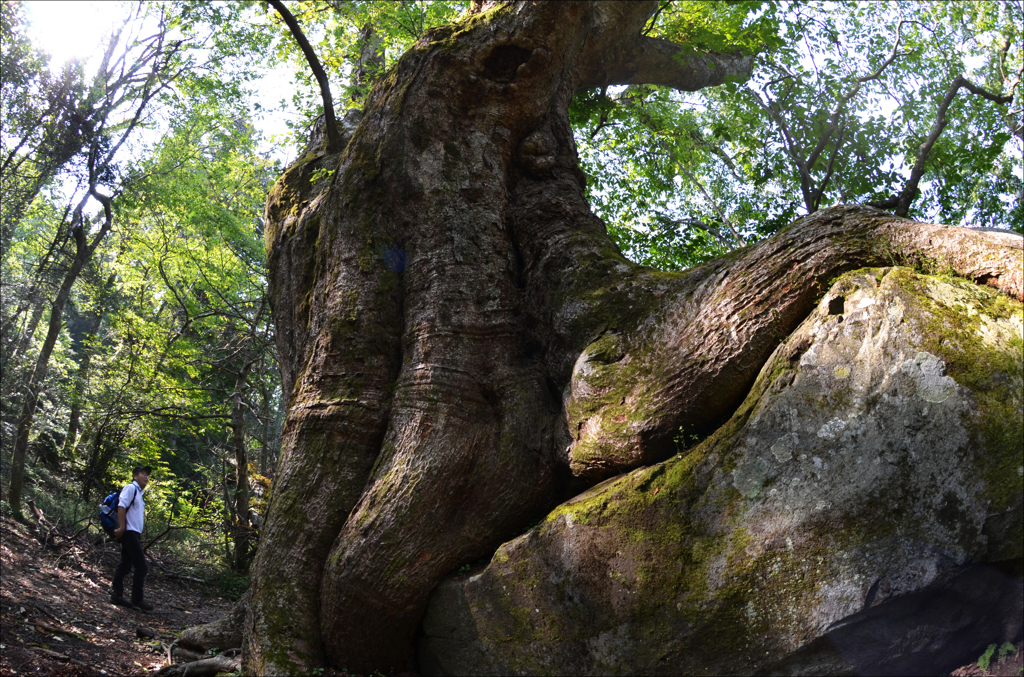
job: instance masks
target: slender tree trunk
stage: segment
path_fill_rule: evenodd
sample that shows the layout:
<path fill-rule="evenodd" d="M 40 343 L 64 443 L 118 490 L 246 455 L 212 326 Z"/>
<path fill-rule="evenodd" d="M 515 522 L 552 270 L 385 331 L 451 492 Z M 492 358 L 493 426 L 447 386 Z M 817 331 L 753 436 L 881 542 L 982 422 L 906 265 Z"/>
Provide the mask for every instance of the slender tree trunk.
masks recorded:
<path fill-rule="evenodd" d="M 10 362 L 16 360 L 27 351 L 28 347 L 41 319 L 46 306 L 45 299 L 37 295 L 41 294 L 41 290 L 36 289 L 36 294 L 37 298 L 30 299 L 29 303 L 32 309 L 31 314 L 24 328 L 13 345 L 13 349 L 9 358 Z"/>
<path fill-rule="evenodd" d="M 103 287 L 97 300 L 97 307 L 82 338 L 82 348 L 79 354 L 78 372 L 75 376 L 71 402 L 71 411 L 68 417 L 68 432 L 63 443 L 64 456 L 70 456 L 75 448 L 75 444 L 78 438 L 78 430 L 82 415 L 82 401 L 89 383 L 89 370 L 92 365 L 93 348 L 91 344 L 95 338 L 103 319 L 103 306 L 114 285 L 115 277 L 112 273 Z"/>
<path fill-rule="evenodd" d="M 82 358 L 76 375 L 70 408 L 67 430 L 63 446 L 63 456 L 70 457 L 77 443 L 81 414 L 82 402 L 91 363 L 91 353 L 86 353 Z"/>
<path fill-rule="evenodd" d="M 377 34 L 372 23 L 367 22 L 361 29 L 356 44 L 358 54 L 351 78 L 351 99 L 357 105 L 361 105 L 374 81 L 382 74 L 385 57 L 382 38 Z"/>
<path fill-rule="evenodd" d="M 96 477 L 95 468 L 100 464 L 101 447 L 105 430 L 105 426 L 100 424 L 93 435 L 93 439 L 82 480 L 82 500 L 88 502 L 90 498 L 96 483 Z"/>
<path fill-rule="evenodd" d="M 89 457 L 86 462 L 86 466 L 81 478 L 82 482 L 82 500 L 89 503 L 98 476 L 96 470 L 100 464 L 101 449 L 107 421 L 103 421 L 92 434 L 92 443 L 89 449 Z M 82 440 L 79 445 L 83 445 L 87 434 L 83 431 Z"/>
<path fill-rule="evenodd" d="M 55 234 L 46 252 L 41 258 L 37 266 L 37 274 L 25 296 L 11 315 L 0 320 L 0 336 L 2 340 L 3 359 L 5 364 L 17 358 L 25 348 L 25 336 L 32 337 L 46 303 L 42 289 L 48 284 L 46 277 L 52 273 L 53 260 L 54 256 L 61 253 L 63 245 L 69 238 L 70 233 L 63 228 L 71 210 L 67 207 Z M 27 326 L 31 329 L 19 335 L 16 341 L 11 334 L 18 324 L 22 314 L 32 308 L 32 317 Z"/>
<path fill-rule="evenodd" d="M 269 411 L 267 395 L 264 388 L 261 404 L 261 414 L 262 420 L 260 444 L 259 466 L 260 474 L 266 476 L 267 472 L 268 455 L 270 436 L 270 411 Z"/>
<path fill-rule="evenodd" d="M 112 215 L 108 199 L 104 198 L 105 218 L 101 227 L 90 244 L 87 240 L 84 225 L 79 214 L 73 230 L 76 247 L 76 254 L 51 305 L 47 333 L 32 372 L 26 383 L 24 398 L 19 416 L 14 448 L 8 498 L 15 518 L 22 519 L 21 502 L 23 487 L 25 456 L 41 389 L 45 381 L 51 356 L 62 327 L 63 313 L 73 286 L 82 269 L 111 227 Z"/>
<path fill-rule="evenodd" d="M 24 387 L 24 397 L 19 417 L 12 462 L 12 469 L 8 497 L 14 515 L 18 518 L 22 518 L 21 503 L 25 457 L 28 445 L 28 440 L 37 406 L 41 388 L 45 380 L 51 355 L 61 330 L 63 313 L 72 287 L 86 260 L 84 256 L 76 256 L 51 306 L 47 333 L 36 361 L 34 369 Z"/>
<path fill-rule="evenodd" d="M 770 353 L 810 310 L 820 286 L 843 270 L 922 254 L 1021 296 L 1021 251 L 982 233 L 911 223 L 866 208 L 819 212 L 778 237 L 688 272 L 666 274 L 631 264 L 621 255 L 588 205 L 567 111 L 574 90 L 614 84 L 652 83 L 693 90 L 749 74 L 751 58 L 716 54 L 686 58 L 676 46 L 640 35 L 659 3 L 515 3 L 427 33 L 374 89 L 344 153 L 310 152 L 280 178 L 268 197 L 266 234 L 273 309 L 288 406 L 273 497 L 255 561 L 246 631 L 245 670 L 257 674 L 298 673 L 327 664 L 359 672 L 415 669 L 414 641 L 426 600 L 439 579 L 521 532 L 554 504 L 601 479 L 672 454 L 678 429 L 708 430 L 736 407 Z M 312 185 L 308 177 L 317 168 L 337 169 L 333 181 Z"/>
<path fill-rule="evenodd" d="M 276 427 L 276 419 L 275 410 L 271 404 L 273 395 L 268 387 L 265 379 L 261 378 L 259 382 L 260 392 L 260 415 L 262 423 L 261 428 L 259 468 L 260 474 L 266 476 L 270 473 L 269 466 L 271 462 L 271 442 L 273 431 Z M 260 369 L 264 375 L 266 367 L 264 363 Z"/>
<path fill-rule="evenodd" d="M 232 397 L 233 402 L 230 423 L 236 468 L 236 486 L 234 500 L 234 568 L 240 571 L 247 571 L 249 566 L 252 532 L 249 522 L 249 491 L 248 458 L 246 447 L 243 392 L 247 387 L 247 381 L 253 365 L 253 361 L 247 361 L 237 376 Z"/>
<path fill-rule="evenodd" d="M 83 477 L 82 498 L 87 503 L 92 500 L 92 491 L 98 487 L 102 487 L 103 480 L 113 459 L 124 440 L 125 430 L 117 425 L 108 415 L 99 426 L 94 435 L 89 457 Z"/>
<path fill-rule="evenodd" d="M 32 313 L 29 317 L 27 325 L 17 339 L 12 341 L 10 356 L 5 358 L 3 363 L 2 386 L 3 395 L 1 404 L 4 420 L 16 410 L 21 411 L 24 404 L 24 377 L 28 371 L 28 364 L 20 358 L 24 355 L 29 346 L 45 310 L 45 302 L 41 301 L 32 304 Z"/>
<path fill-rule="evenodd" d="M 234 513 L 234 506 L 230 499 L 228 485 L 227 462 L 222 459 L 222 498 L 225 512 L 224 527 L 224 555 L 225 561 L 229 563 L 234 560 L 231 545 L 231 534 L 236 517 Z"/>

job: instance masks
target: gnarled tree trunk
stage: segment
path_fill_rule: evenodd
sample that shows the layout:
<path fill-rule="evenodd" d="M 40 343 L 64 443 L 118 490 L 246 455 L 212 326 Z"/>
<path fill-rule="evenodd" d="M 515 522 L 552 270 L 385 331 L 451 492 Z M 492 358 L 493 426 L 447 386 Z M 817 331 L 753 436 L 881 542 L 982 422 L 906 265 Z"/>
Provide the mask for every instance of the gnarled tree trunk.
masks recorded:
<path fill-rule="evenodd" d="M 693 90 L 749 74 L 750 57 L 719 55 L 681 57 L 679 47 L 640 35 L 658 3 L 515 3 L 475 13 L 460 24 L 428 32 L 372 90 L 362 118 L 346 117 L 344 151 L 331 155 L 316 140 L 275 185 L 267 206 L 267 249 L 285 392 L 290 393 L 277 481 L 253 571 L 253 596 L 245 634 L 246 670 L 259 674 L 302 672 L 325 663 L 357 672 L 414 668 L 413 642 L 429 593 L 442 577 L 522 531 L 556 503 L 605 477 L 671 455 L 678 430 L 710 430 L 738 405 L 773 349 L 806 317 L 829 280 L 848 269 L 925 257 L 1021 296 L 1021 248 L 994 235 L 909 222 L 863 207 L 823 211 L 767 241 L 685 273 L 660 273 L 626 261 L 587 204 L 567 112 L 574 90 L 611 84 L 652 83 Z"/>

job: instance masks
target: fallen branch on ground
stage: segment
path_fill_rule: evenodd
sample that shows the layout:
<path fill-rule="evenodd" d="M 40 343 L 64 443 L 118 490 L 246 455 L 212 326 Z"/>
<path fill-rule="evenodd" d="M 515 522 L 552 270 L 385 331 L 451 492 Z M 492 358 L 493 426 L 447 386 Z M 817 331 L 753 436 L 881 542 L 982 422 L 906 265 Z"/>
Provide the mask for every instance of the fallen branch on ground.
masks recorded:
<path fill-rule="evenodd" d="M 90 516 L 87 524 L 81 529 L 74 534 L 70 539 L 72 541 L 76 541 L 80 535 L 87 531 L 92 524 L 92 517 Z"/>
<path fill-rule="evenodd" d="M 40 647 L 28 646 L 31 651 L 59 660 L 69 662 L 82 667 L 92 668 L 93 666 L 63 654 Z"/>
<path fill-rule="evenodd" d="M 63 635 L 75 638 L 84 641 L 89 641 L 86 637 L 80 633 L 66 630 L 43 623 L 39 621 L 35 621 L 32 625 L 36 628 L 50 633 Z"/>
<path fill-rule="evenodd" d="M 169 645 L 165 645 L 162 641 L 161 643 L 161 647 L 164 648 L 166 653 L 168 666 L 173 664 L 172 652 L 177 644 L 177 638 Z"/>
<path fill-rule="evenodd" d="M 36 523 L 35 528 L 37 537 L 44 546 L 53 545 L 52 537 L 56 527 L 49 524 L 42 510 L 35 505 L 34 499 L 29 499 L 27 503 L 36 519 Z"/>

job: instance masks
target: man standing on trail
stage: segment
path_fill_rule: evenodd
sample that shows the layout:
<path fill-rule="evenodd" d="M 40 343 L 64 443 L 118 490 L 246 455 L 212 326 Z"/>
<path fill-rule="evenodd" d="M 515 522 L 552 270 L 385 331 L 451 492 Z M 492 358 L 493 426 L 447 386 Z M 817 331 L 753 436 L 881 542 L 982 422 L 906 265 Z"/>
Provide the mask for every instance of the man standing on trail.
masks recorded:
<path fill-rule="evenodd" d="M 121 561 L 115 569 L 111 594 L 111 603 L 126 606 L 132 606 L 145 611 L 153 610 L 153 606 L 144 600 L 143 587 L 148 568 L 141 542 L 141 535 L 144 524 L 144 508 L 143 491 L 148 483 L 151 466 L 138 466 L 133 471 L 133 482 L 122 489 L 118 502 L 118 527 L 113 534 L 121 543 Z M 123 596 L 123 587 L 125 576 L 134 568 L 131 599 L 130 604 Z"/>

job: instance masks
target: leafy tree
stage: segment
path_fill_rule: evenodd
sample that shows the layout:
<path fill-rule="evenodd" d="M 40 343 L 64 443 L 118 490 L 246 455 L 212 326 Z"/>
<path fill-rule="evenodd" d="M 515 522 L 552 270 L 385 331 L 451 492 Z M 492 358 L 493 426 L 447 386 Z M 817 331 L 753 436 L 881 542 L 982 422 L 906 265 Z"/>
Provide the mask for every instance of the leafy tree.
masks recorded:
<path fill-rule="evenodd" d="M 1019 3 L 719 3 L 681 3 L 666 4 L 648 28 L 651 34 L 709 49 L 722 44 L 723 35 L 737 36 L 747 48 L 761 51 L 750 80 L 690 94 L 637 85 L 615 94 L 602 89 L 577 93 L 572 112 L 591 199 L 629 254 L 641 262 L 665 266 L 664 245 L 677 241 L 682 248 L 673 266 L 686 266 L 715 255 L 724 241 L 741 244 L 728 227 L 742 232 L 745 240 L 770 235 L 797 216 L 834 203 L 866 202 L 931 219 L 993 227 L 1021 227 L 1020 138 L 1020 109 L 1010 104 L 1021 78 L 1020 9 Z M 706 242 L 710 247 L 702 256 L 692 246 Z"/>
<path fill-rule="evenodd" d="M 83 160 L 83 190 L 70 214 L 69 234 L 74 246 L 73 253 L 50 305 L 47 333 L 31 371 L 23 387 L 24 393 L 13 448 L 8 499 L 16 517 L 21 518 L 21 502 L 25 457 L 41 388 L 45 381 L 50 359 L 62 328 L 62 316 L 75 282 L 112 227 L 114 218 L 113 199 L 106 191 L 118 181 L 113 171 L 116 154 L 140 124 L 143 114 L 150 102 L 181 69 L 175 58 L 181 44 L 169 40 L 166 17 L 159 17 L 159 31 L 149 36 L 125 34 L 124 29 L 116 30 L 109 40 L 97 73 L 84 101 L 76 108 L 90 112 L 84 124 L 89 139 Z M 103 214 L 93 221 L 84 210 L 91 200 L 100 204 Z M 133 27 L 141 30 L 140 22 Z"/>
<path fill-rule="evenodd" d="M 52 76 L 48 68 L 49 57 L 32 46 L 24 34 L 25 25 L 24 8 L 21 3 L 9 2 L 0 7 L 0 116 L 0 185 L 4 198 L 0 206 L 0 262 L 6 262 L 14 233 L 24 214 L 38 194 L 89 140 L 91 106 L 82 100 L 85 86 L 81 63 L 67 63 L 58 76 Z"/>
<path fill-rule="evenodd" d="M 60 175 L 80 179 L 79 193 L 62 212 L 54 199 L 35 199 L 12 234 L 13 265 L 5 265 L 4 276 L 19 283 L 22 293 L 15 308 L 5 307 L 3 347 L 7 365 L 29 352 L 37 322 L 49 313 L 48 329 L 36 353 L 34 370 L 4 369 L 4 393 L 23 394 L 11 464 L 9 500 L 15 509 L 20 501 L 21 481 L 31 430 L 47 442 L 45 457 L 52 467 L 76 469 L 87 501 L 130 447 L 137 458 L 158 453 L 159 441 L 175 434 L 152 421 L 218 421 L 214 429 L 194 424 L 176 432 L 217 445 L 219 438 L 234 459 L 236 491 L 227 525 L 235 540 L 235 564 L 244 569 L 251 549 L 247 444 L 261 438 L 262 473 L 271 461 L 278 393 L 264 295 L 260 213 L 272 165 L 254 154 L 256 141 L 242 106 L 245 80 L 256 75 L 229 68 L 266 42 L 259 33 L 233 29 L 243 8 L 182 5 L 137 5 L 127 24 L 109 40 L 95 83 L 72 108 L 85 111 L 92 130 L 91 142 L 64 168 L 38 180 L 42 188 L 54 186 Z M 126 155 L 132 135 L 144 125 L 169 127 L 168 137 L 148 149 L 136 143 Z M 46 153 L 25 141 L 8 153 L 18 167 L 30 166 Z M 4 61 L 13 68 L 43 68 L 26 41 L 21 37 L 22 53 Z M 101 217 L 90 216 L 86 204 L 96 199 L 105 207 Z M 100 248 L 111 232 L 116 235 L 116 250 Z M 191 477 L 193 470 L 176 462 L 169 456 L 177 471 Z M 45 420 L 35 420 L 39 402 L 44 402 Z"/>
<path fill-rule="evenodd" d="M 180 439 L 185 433 L 226 449 L 234 467 L 234 497 L 229 506 L 228 527 L 234 538 L 234 566 L 245 570 L 251 547 L 248 443 L 274 419 L 279 399 L 262 261 L 261 223 L 257 215 L 275 165 L 255 155 L 249 126 L 241 120 L 223 119 L 223 112 L 201 108 L 181 117 L 151 160 L 141 165 L 142 176 L 122 203 L 123 235 L 118 257 L 110 264 L 116 272 L 122 307 L 109 318 L 111 348 L 105 370 L 107 382 L 125 381 L 115 389 L 94 393 L 92 415 L 98 435 L 106 421 L 142 420 L 144 433 L 154 440 Z M 86 494 L 106 474 L 108 460 L 94 453 L 84 469 L 83 490 Z M 163 455 L 177 473 L 190 472 L 170 451 Z M 129 401 L 116 398 L 114 391 L 132 393 Z"/>

